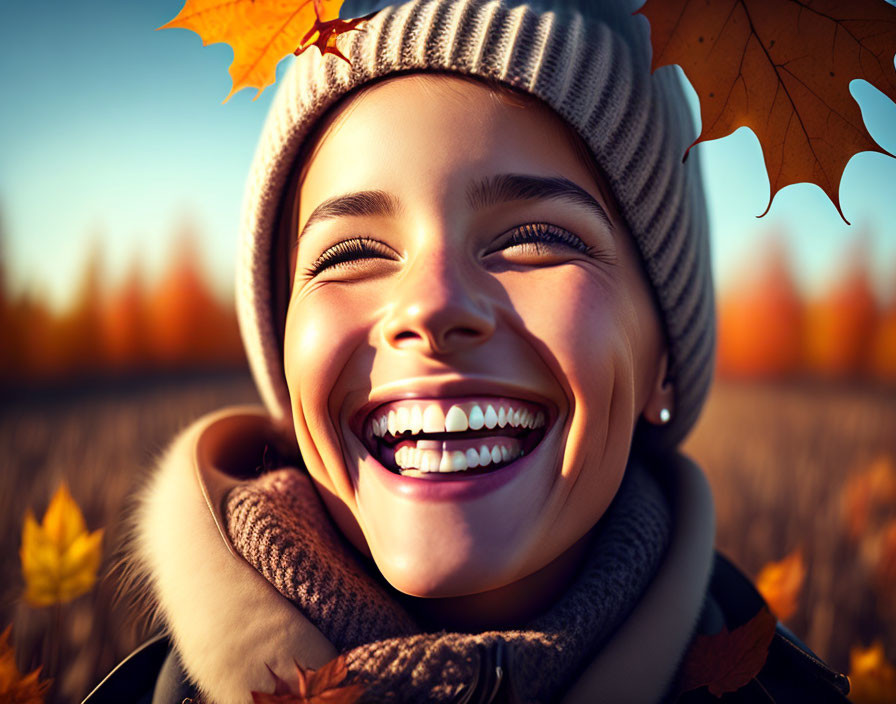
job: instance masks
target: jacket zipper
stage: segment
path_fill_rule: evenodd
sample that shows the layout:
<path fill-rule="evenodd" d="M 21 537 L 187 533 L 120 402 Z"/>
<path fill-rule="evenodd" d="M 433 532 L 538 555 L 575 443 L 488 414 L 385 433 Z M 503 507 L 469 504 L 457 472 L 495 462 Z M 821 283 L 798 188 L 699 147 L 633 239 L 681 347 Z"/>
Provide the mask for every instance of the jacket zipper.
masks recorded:
<path fill-rule="evenodd" d="M 488 645 L 477 645 L 476 667 L 472 681 L 468 687 L 460 692 L 455 704 L 493 704 L 501 691 L 507 674 L 508 649 L 504 641 L 499 639 Z"/>

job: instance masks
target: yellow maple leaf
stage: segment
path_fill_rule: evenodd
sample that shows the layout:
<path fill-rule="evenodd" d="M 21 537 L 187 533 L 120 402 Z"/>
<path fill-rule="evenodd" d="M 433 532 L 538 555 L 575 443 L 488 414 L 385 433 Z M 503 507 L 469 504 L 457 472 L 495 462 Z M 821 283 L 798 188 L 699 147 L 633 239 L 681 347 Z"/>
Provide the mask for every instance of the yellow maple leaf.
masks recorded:
<path fill-rule="evenodd" d="M 30 605 L 39 607 L 68 602 L 85 593 L 94 586 L 101 560 L 102 529 L 88 533 L 82 512 L 72 497 L 65 483 L 62 483 L 54 495 L 40 525 L 29 508 L 26 513 L 20 555 L 23 575 L 26 583 L 25 599 Z"/>
<path fill-rule="evenodd" d="M 233 87 L 224 102 L 244 87 L 257 88 L 256 99 L 266 87 L 275 83 L 277 63 L 291 53 L 299 54 L 311 46 L 318 46 L 322 54 L 332 53 L 348 61 L 337 48 L 335 41 L 337 36 L 356 27 L 364 19 L 345 21 L 337 19 L 343 0 L 186 0 L 184 7 L 176 17 L 158 29 L 188 28 L 201 36 L 204 45 L 225 41 L 233 49 L 234 57 L 229 69 Z"/>
<path fill-rule="evenodd" d="M 857 704 L 886 704 L 896 701 L 896 669 L 885 657 L 882 642 L 878 640 L 869 648 L 852 647 L 850 655 L 850 671 L 848 676 L 850 683 L 849 699 Z"/>
<path fill-rule="evenodd" d="M 20 672 L 16 666 L 14 652 L 9 641 L 12 626 L 8 626 L 0 636 L 0 701 L 21 704 L 43 704 L 44 700 L 43 696 L 49 686 L 49 681 L 39 682 L 39 668 L 24 676 Z"/>
<path fill-rule="evenodd" d="M 806 572 L 801 550 L 797 549 L 779 561 L 766 564 L 760 572 L 756 580 L 757 589 L 768 604 L 770 609 L 778 619 L 785 621 L 792 617 L 797 610 L 799 597 Z"/>

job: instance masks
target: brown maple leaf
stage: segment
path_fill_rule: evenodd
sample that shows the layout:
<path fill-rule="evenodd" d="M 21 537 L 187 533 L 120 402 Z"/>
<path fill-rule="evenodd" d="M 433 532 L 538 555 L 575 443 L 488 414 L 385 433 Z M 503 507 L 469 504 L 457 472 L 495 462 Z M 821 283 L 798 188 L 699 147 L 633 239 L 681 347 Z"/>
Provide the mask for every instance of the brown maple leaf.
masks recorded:
<path fill-rule="evenodd" d="M 337 37 L 344 33 L 357 28 L 360 23 L 368 20 L 377 12 L 375 11 L 362 17 L 349 20 L 335 19 L 323 21 L 318 17 L 313 25 L 302 39 L 300 45 L 293 53 L 297 56 L 312 46 L 317 46 L 322 56 L 330 53 L 344 60 L 351 65 L 350 60 L 343 55 L 336 44 Z M 317 33 L 317 38 L 311 42 L 311 38 Z"/>
<path fill-rule="evenodd" d="M 251 692 L 254 704 L 354 704 L 364 692 L 363 686 L 359 684 L 342 685 L 348 673 L 344 655 L 340 655 L 317 670 L 303 668 L 295 661 L 298 678 L 298 692 L 293 692 L 287 683 L 269 667 L 267 667 L 273 678 L 275 687 L 272 693 Z"/>
<path fill-rule="evenodd" d="M 281 59 L 293 53 L 298 54 L 311 45 L 318 46 L 322 54 L 330 53 L 348 61 L 336 45 L 336 38 L 346 32 L 357 28 L 358 24 L 371 16 L 347 21 L 337 19 L 343 0 L 187 0 L 178 16 L 158 29 L 179 28 L 189 29 L 200 35 L 204 44 L 227 42 L 233 48 L 234 58 L 229 69 L 233 87 L 224 102 L 244 87 L 257 87 L 256 99 L 266 87 L 275 83 L 277 65 Z M 305 44 L 316 32 L 319 38 L 311 44 Z"/>
<path fill-rule="evenodd" d="M 15 663 L 15 655 L 12 647 L 9 642 L 12 626 L 8 626 L 0 635 L 0 702 L 15 704 L 43 704 L 45 694 L 49 686 L 49 681 L 39 682 L 39 668 L 24 676 L 19 671 Z"/>
<path fill-rule="evenodd" d="M 763 669 L 776 628 L 776 619 L 764 605 L 755 616 L 740 627 L 730 630 L 725 626 L 717 634 L 697 636 L 688 651 L 682 664 L 678 692 L 682 693 L 705 686 L 717 697 L 738 690 L 752 680 Z"/>
<path fill-rule="evenodd" d="M 640 11 L 650 20 L 654 68 L 673 63 L 681 66 L 699 96 L 703 129 L 695 143 L 726 136 L 741 126 L 750 127 L 760 140 L 770 181 L 770 198 L 764 216 L 779 189 L 796 182 L 813 182 L 823 189 L 845 221 L 839 200 L 839 182 L 849 158 L 861 151 L 875 151 L 887 154 L 868 134 L 858 105 L 848 90 L 851 79 L 865 79 L 896 102 L 896 72 L 892 61 L 896 47 L 896 8 L 882 0 L 648 0 Z"/>

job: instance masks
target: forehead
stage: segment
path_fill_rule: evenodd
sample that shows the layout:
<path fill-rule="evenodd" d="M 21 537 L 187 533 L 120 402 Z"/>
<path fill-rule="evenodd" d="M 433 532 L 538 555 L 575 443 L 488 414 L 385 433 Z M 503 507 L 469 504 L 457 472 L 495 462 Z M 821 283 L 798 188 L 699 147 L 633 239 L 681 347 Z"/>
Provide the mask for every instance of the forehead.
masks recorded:
<path fill-rule="evenodd" d="M 300 179 L 299 225 L 305 221 L 315 205 L 337 194 L 374 188 L 389 191 L 413 199 L 458 200 L 469 181 L 496 173 L 522 173 L 569 178 L 604 201 L 603 192 L 570 135 L 570 129 L 550 108 L 533 98 L 504 95 L 479 82 L 448 75 L 411 75 L 393 78 L 369 87 L 348 98 L 324 125 L 314 147 L 306 159 Z"/>

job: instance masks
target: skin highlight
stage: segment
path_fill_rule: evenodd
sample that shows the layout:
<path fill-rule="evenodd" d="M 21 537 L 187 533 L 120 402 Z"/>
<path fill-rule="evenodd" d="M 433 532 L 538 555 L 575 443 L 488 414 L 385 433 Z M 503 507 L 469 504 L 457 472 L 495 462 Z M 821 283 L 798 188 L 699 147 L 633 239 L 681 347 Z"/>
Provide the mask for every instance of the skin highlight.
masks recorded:
<path fill-rule="evenodd" d="M 541 611 L 575 574 L 591 532 L 613 498 L 624 474 L 636 421 L 642 416 L 657 424 L 661 407 L 672 407 L 662 330 L 632 241 L 596 173 L 585 164 L 562 119 L 535 99 L 497 100 L 489 87 L 452 76 L 408 76 L 379 82 L 350 97 L 333 114 L 304 163 L 299 182 L 292 285 L 284 335 L 284 358 L 298 448 L 336 524 L 359 551 L 371 556 L 385 579 L 401 593 L 421 598 L 418 607 L 434 625 L 458 628 L 495 627 L 519 622 Z M 478 479 L 480 490 L 443 492 L 447 480 L 413 479 L 388 473 L 362 443 L 364 417 L 371 404 L 408 397 L 480 397 L 483 389 L 540 403 L 550 411 L 551 424 L 533 453 Z"/>

